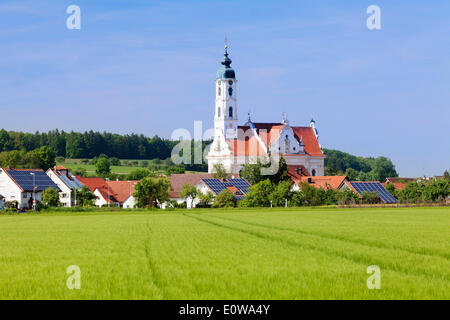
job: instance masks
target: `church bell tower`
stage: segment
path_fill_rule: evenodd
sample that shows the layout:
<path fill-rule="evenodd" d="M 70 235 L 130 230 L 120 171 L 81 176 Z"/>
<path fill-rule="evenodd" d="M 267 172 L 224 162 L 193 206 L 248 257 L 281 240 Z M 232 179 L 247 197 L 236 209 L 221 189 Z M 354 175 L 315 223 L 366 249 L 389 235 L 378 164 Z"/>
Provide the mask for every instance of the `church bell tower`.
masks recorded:
<path fill-rule="evenodd" d="M 218 71 L 216 77 L 216 89 L 215 112 L 214 124 L 215 132 L 215 136 L 222 134 L 227 139 L 232 139 L 237 137 L 237 125 L 238 121 L 237 112 L 236 83 L 235 72 L 231 67 L 232 60 L 229 57 L 227 50 L 228 48 L 226 38 L 225 41 L 225 50 L 224 57 L 221 62 L 222 66 Z"/>

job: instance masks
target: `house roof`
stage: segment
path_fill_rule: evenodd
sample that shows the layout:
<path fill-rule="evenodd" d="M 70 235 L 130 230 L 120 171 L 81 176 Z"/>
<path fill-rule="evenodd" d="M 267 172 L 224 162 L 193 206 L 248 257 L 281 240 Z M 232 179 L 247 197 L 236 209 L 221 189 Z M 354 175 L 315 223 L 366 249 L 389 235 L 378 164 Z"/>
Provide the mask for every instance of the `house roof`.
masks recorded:
<path fill-rule="evenodd" d="M 89 177 L 89 178 L 78 176 L 75 177 L 80 181 L 82 185 L 88 187 L 91 192 L 98 188 L 98 189 L 102 188 L 106 186 L 106 181 L 102 178 L 93 178 Z"/>
<path fill-rule="evenodd" d="M 106 201 L 112 203 L 122 203 L 128 199 L 134 192 L 135 185 L 139 182 L 138 180 L 126 181 L 107 181 L 102 178 L 84 178 L 77 176 L 77 177 L 83 185 L 89 188 L 92 193 L 97 190 Z M 108 200 L 108 194 L 110 198 Z"/>
<path fill-rule="evenodd" d="M 257 139 L 253 134 L 251 128 L 248 126 L 238 126 L 238 137 L 235 139 L 228 139 L 227 142 L 234 156 L 261 156 L 267 154 Z M 300 142 L 302 139 L 304 146 L 304 150 L 306 154 L 313 156 L 324 156 L 315 134 L 314 129 L 310 127 L 291 127 L 296 139 Z M 275 144 L 279 137 L 284 124 L 280 123 L 253 123 L 257 134 L 268 149 L 271 143 Z"/>
<path fill-rule="evenodd" d="M 397 199 L 390 194 L 379 181 L 346 181 L 345 184 L 354 192 L 359 196 L 362 196 L 363 192 L 376 192 L 384 203 L 398 203 Z"/>
<path fill-rule="evenodd" d="M 249 191 L 251 185 L 247 180 L 242 178 L 236 179 L 227 179 L 223 180 L 219 179 L 200 179 L 210 190 L 215 196 L 224 190 L 228 190 L 235 195 L 237 200 L 242 200 Z"/>
<path fill-rule="evenodd" d="M 393 184 L 395 189 L 399 190 L 403 190 L 405 188 L 406 184 L 407 183 L 395 182 L 384 182 L 382 183 L 383 187 L 387 187 L 385 186 L 389 183 Z"/>
<path fill-rule="evenodd" d="M 306 168 L 302 165 L 288 165 L 288 174 L 291 178 L 294 181 L 302 179 L 300 178 L 306 176 L 310 176 L 310 174 Z"/>
<path fill-rule="evenodd" d="M 15 184 L 20 188 L 22 192 L 39 192 L 43 191 L 48 188 L 53 188 L 59 191 L 61 190 L 59 188 L 42 169 L 15 169 L 1 168 Z"/>
<path fill-rule="evenodd" d="M 169 194 L 170 194 L 170 198 L 180 198 L 180 193 L 185 183 L 194 186 L 200 182 L 200 180 L 204 178 L 209 179 L 213 178 L 213 174 L 205 173 L 195 173 L 191 174 L 173 174 L 170 176 L 171 190 Z"/>
<path fill-rule="evenodd" d="M 298 184 L 303 183 L 308 183 L 308 184 L 317 188 L 330 189 L 328 188 L 335 189 L 335 190 L 340 188 L 345 182 L 347 178 L 346 176 L 303 176 L 299 178 L 301 179 L 297 179 L 293 180 Z"/>
<path fill-rule="evenodd" d="M 48 169 L 51 170 L 68 188 L 72 189 L 74 188 L 79 189 L 83 186 L 81 182 L 71 173 L 64 167 L 60 166 L 57 166 L 53 168 Z"/>
<path fill-rule="evenodd" d="M 135 185 L 140 181 L 110 181 L 106 183 L 108 184 L 110 188 L 110 192 L 117 201 L 118 202 L 122 203 L 128 199 L 134 192 L 134 189 Z"/>

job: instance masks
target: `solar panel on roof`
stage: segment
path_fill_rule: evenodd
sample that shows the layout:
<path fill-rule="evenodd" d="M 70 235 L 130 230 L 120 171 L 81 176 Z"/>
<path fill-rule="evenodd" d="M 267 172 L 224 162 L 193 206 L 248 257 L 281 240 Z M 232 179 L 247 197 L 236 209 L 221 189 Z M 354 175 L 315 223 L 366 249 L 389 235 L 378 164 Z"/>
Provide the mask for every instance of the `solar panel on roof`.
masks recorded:
<path fill-rule="evenodd" d="M 6 170 L 13 180 L 25 191 L 33 191 L 33 188 L 37 192 L 43 191 L 48 188 L 53 188 L 60 190 L 55 183 L 49 178 L 45 172 L 36 170 L 28 170 L 24 171 L 18 170 Z M 34 173 L 34 179 L 32 174 L 30 173 Z"/>
<path fill-rule="evenodd" d="M 351 186 L 356 190 L 359 195 L 362 195 L 363 192 L 377 192 L 379 196 L 384 203 L 397 203 L 397 201 L 383 186 L 380 182 L 350 182 Z"/>
<path fill-rule="evenodd" d="M 238 190 L 235 195 L 238 200 L 241 200 L 240 197 L 244 197 L 243 195 L 247 194 L 250 187 L 250 184 L 244 179 L 231 179 L 227 181 L 222 181 L 218 179 L 202 179 L 202 180 L 213 192 L 213 193 L 217 194 L 231 186 L 232 186 L 238 189 Z"/>

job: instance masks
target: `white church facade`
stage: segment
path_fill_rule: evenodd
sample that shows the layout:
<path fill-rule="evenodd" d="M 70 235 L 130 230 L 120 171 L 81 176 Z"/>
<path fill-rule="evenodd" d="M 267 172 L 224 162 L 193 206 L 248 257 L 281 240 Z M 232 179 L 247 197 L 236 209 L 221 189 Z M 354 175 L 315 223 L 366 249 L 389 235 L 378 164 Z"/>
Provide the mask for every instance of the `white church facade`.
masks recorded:
<path fill-rule="evenodd" d="M 229 173 L 238 173 L 244 164 L 254 163 L 259 159 L 266 162 L 268 158 L 277 159 L 281 156 L 285 159 L 290 170 L 306 176 L 324 176 L 324 162 L 325 156 L 318 141 L 318 132 L 315 126 L 315 121 L 311 120 L 310 125 L 305 127 L 290 125 L 285 116 L 280 123 L 253 123 L 249 115 L 247 121 L 242 126 L 238 126 L 237 105 L 237 80 L 225 45 L 225 53 L 216 77 L 216 91 L 214 125 L 214 139 L 206 158 L 208 162 L 208 171 L 211 173 L 215 164 L 221 163 Z"/>

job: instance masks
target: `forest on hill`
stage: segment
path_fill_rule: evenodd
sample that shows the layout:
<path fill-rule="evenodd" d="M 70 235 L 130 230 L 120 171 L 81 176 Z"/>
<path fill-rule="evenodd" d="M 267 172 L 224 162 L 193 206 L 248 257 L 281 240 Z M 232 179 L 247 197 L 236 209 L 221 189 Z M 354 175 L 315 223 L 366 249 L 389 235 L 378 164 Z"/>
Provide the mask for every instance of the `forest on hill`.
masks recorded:
<path fill-rule="evenodd" d="M 51 156 L 69 159 L 91 159 L 101 155 L 105 155 L 111 158 L 145 160 L 159 159 L 163 160 L 170 158 L 172 149 L 179 142 L 161 138 L 156 135 L 153 138 L 135 134 L 123 135 L 105 132 L 89 131 L 83 133 L 54 130 L 48 132 L 27 133 L 0 129 L 0 166 L 5 167 L 9 165 L 21 167 L 28 167 L 36 164 L 40 161 L 48 166 L 51 161 Z M 338 150 L 322 149 L 327 156 L 325 163 L 325 175 L 347 175 L 350 180 L 375 180 L 382 181 L 387 177 L 394 177 L 398 175 L 391 160 L 382 156 L 375 158 L 359 157 Z M 199 165 L 188 169 L 202 171 L 207 169 L 207 165 Z M 46 149 L 42 147 L 48 147 L 53 150 L 53 154 Z M 45 153 L 45 160 L 40 160 L 38 155 L 42 158 Z M 38 159 L 32 161 L 27 159 Z"/>

